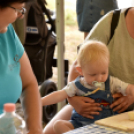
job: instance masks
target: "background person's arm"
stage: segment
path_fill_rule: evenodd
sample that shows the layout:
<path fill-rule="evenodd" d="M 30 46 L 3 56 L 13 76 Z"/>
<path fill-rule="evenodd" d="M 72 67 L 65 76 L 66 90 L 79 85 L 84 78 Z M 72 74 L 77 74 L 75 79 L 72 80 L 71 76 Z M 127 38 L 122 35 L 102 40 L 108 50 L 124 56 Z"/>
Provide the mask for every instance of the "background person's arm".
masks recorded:
<path fill-rule="evenodd" d="M 32 69 L 30 65 L 30 63 L 25 52 L 24 53 L 20 60 L 21 67 L 21 71 L 20 73 L 22 81 L 23 88 L 22 97 L 21 95 L 21 100 L 24 112 L 24 114 L 27 126 L 29 133 L 27 134 L 42 134 L 42 117 L 41 113 L 42 111 L 41 104 L 41 100 L 38 88 L 38 85 L 35 77 L 32 71 Z"/>

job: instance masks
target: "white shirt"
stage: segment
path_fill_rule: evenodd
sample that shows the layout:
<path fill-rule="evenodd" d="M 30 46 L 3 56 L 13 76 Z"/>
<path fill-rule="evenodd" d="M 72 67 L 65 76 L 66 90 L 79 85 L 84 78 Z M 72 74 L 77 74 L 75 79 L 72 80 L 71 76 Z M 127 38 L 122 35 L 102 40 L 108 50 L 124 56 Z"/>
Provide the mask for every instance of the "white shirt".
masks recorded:
<path fill-rule="evenodd" d="M 128 84 L 129 83 L 126 83 L 120 80 L 119 79 L 112 76 L 110 76 L 110 90 L 112 94 L 115 93 L 123 93 L 121 94 L 126 95 L 125 92 L 127 88 Z M 72 97 L 76 95 L 78 96 L 82 96 L 86 93 L 78 89 L 75 85 L 75 81 L 71 81 L 73 82 L 69 82 L 68 85 L 63 88 L 63 91 L 64 89 L 67 93 L 69 97 Z M 80 78 L 80 83 L 85 87 L 91 89 L 96 89 L 92 86 L 90 86 L 87 82 L 86 83 L 83 77 Z M 119 87 L 121 88 L 116 88 Z"/>

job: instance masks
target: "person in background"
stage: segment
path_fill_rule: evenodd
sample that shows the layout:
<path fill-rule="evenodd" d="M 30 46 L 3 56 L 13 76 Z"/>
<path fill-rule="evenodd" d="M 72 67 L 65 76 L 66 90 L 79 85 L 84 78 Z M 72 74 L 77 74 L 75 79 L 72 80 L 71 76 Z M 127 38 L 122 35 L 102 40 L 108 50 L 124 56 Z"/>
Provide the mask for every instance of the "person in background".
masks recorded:
<path fill-rule="evenodd" d="M 42 125 L 41 116 L 42 118 L 41 111 L 42 113 L 41 106 L 40 97 L 38 89 L 38 85 L 35 77 L 31 68 L 30 63 L 22 45 L 14 30 L 12 25 L 10 24 L 12 23 L 17 19 L 22 19 L 26 11 L 24 7 L 25 2 L 31 1 L 29 0 L 0 0 L 0 115 L 3 111 L 3 105 L 6 103 L 16 103 L 17 101 L 20 97 L 21 96 L 22 105 L 24 109 L 24 114 L 27 126 L 28 132 L 28 134 L 42 134 Z"/>
<path fill-rule="evenodd" d="M 132 94 L 132 95 L 134 99 L 134 85 L 123 82 L 117 78 L 113 77 L 114 76 L 109 76 L 108 70 L 109 62 L 109 51 L 105 44 L 101 42 L 95 40 L 85 42 L 80 49 L 78 53 L 77 60 L 78 65 L 76 66 L 76 70 L 79 72 L 80 76 L 78 77 L 73 81 L 68 83 L 68 85 L 66 86 L 61 90 L 52 93 L 42 98 L 42 105 L 44 106 L 54 104 L 62 101 L 68 98 L 69 97 L 78 96 L 82 96 L 89 97 L 95 100 L 95 102 L 99 103 L 101 106 L 102 110 L 99 115 L 95 115 L 92 119 L 84 117 L 79 114 L 74 110 L 76 109 L 73 110 L 71 120 L 68 121 L 64 120 L 57 120 L 54 124 L 53 128 L 56 134 L 61 134 L 77 128 L 85 126 L 95 122 L 97 120 L 105 118 L 118 113 L 117 110 L 115 113 L 110 107 L 110 106 L 113 102 L 114 101 L 112 95 L 114 93 L 121 93 L 125 96 L 126 95 Z"/>
<path fill-rule="evenodd" d="M 118 7 L 117 0 L 77 0 L 76 3 L 76 7 L 77 19 L 79 30 L 82 32 L 84 32 L 84 38 L 86 37 L 94 25 L 100 18 L 108 12 L 114 9 L 117 9 Z"/>
<path fill-rule="evenodd" d="M 118 25 L 116 28 L 112 39 L 110 40 L 111 27 L 111 23 L 113 14 L 113 11 L 112 11 L 108 13 L 97 23 L 95 25 L 88 35 L 85 41 L 92 39 L 96 39 L 106 44 L 109 50 L 110 54 L 110 58 L 109 73 L 110 75 L 118 78 L 123 81 L 127 83 L 134 84 L 134 75 L 133 70 L 134 64 L 133 60 L 134 54 L 134 27 L 133 23 L 134 17 L 134 7 L 129 7 L 131 8 L 127 8 L 121 9 L 121 12 L 119 20 Z M 57 114 L 47 125 L 44 129 L 43 132 L 45 134 L 56 134 L 53 130 L 53 125 L 56 120 L 61 120 L 59 119 L 66 120 L 70 120 L 73 107 L 77 112 L 78 113 L 84 117 L 91 118 L 93 118 L 94 115 L 98 115 L 101 110 L 100 104 L 94 102 L 94 100 L 90 98 L 77 96 L 72 97 L 68 98 L 68 100 L 71 105 L 67 105 L 60 110 Z M 110 106 L 113 110 L 114 111 L 118 111 L 119 113 L 123 112 L 127 110 L 132 110 L 134 107 L 133 103 L 134 103 L 132 95 L 122 96 L 122 94 L 117 94 L 117 93 L 112 96 L 114 97 L 116 101 L 111 105 Z M 79 75 L 80 74 L 76 71 L 76 67 L 77 63 L 75 60 L 73 64 L 71 67 L 69 72 L 68 79 L 69 82 L 75 80 Z"/>

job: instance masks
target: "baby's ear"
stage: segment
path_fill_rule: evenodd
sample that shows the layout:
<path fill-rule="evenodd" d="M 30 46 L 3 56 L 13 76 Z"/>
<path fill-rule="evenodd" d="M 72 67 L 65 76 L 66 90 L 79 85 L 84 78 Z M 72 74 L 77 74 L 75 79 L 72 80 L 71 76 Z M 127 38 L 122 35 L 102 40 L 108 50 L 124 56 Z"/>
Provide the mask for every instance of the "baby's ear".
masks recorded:
<path fill-rule="evenodd" d="M 76 69 L 80 75 L 83 75 L 81 67 L 77 66 L 76 65 Z"/>

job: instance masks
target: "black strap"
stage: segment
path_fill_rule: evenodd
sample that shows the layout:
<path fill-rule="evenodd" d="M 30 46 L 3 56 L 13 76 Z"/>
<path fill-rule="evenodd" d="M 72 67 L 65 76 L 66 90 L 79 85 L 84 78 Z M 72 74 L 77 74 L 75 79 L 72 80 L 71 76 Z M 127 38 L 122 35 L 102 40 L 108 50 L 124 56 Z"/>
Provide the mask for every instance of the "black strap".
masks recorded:
<path fill-rule="evenodd" d="M 120 15 L 121 9 L 115 9 L 113 15 L 111 25 L 111 35 L 109 41 L 111 40 L 114 34 L 114 32 L 116 28 L 116 27 L 118 24 L 119 19 Z"/>

